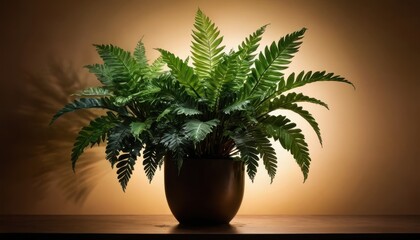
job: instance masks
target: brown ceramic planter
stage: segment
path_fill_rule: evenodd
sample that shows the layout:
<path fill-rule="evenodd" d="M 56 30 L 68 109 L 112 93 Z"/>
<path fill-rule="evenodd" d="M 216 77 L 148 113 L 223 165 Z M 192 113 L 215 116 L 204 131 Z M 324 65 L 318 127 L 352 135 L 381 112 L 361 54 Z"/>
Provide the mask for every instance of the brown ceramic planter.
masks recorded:
<path fill-rule="evenodd" d="M 194 225 L 223 224 L 229 223 L 236 214 L 241 204 L 244 191 L 244 167 L 242 162 L 229 159 L 185 159 L 180 172 L 179 176 L 175 162 L 166 158 L 164 166 L 165 188 L 165 192 L 168 204 L 174 216 L 181 224 Z"/>

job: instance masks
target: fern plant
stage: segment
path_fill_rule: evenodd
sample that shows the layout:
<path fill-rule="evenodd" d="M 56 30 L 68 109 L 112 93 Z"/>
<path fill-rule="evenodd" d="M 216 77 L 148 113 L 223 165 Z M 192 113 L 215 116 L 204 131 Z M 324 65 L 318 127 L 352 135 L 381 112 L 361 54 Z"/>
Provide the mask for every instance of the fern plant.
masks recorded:
<path fill-rule="evenodd" d="M 75 94 L 76 99 L 57 112 L 53 117 L 51 123 L 64 114 L 80 109 L 99 108 L 106 110 L 106 114 L 91 121 L 89 125 L 82 128 L 72 150 L 71 159 L 74 169 L 78 158 L 87 147 L 106 142 L 106 158 L 112 166 L 116 166 L 118 178 L 124 191 L 138 159 L 142 156 L 142 164 L 147 177 L 151 181 L 156 171 L 162 164 L 165 157 L 176 162 L 180 172 L 184 159 L 219 158 L 243 161 L 250 179 L 254 180 L 260 159 L 272 181 L 276 174 L 277 162 L 275 150 L 270 139 L 277 141 L 292 154 L 303 174 L 304 180 L 307 178 L 311 161 L 308 145 L 302 132 L 287 116 L 270 114 L 275 110 L 286 109 L 296 113 L 306 120 L 314 130 L 322 145 L 322 140 L 319 127 L 313 116 L 298 104 L 304 102 L 316 104 L 328 108 L 327 104 L 315 98 L 290 91 L 307 84 L 322 81 L 333 81 L 354 85 L 341 76 L 323 71 L 293 73 L 285 77 L 284 72 L 301 45 L 306 28 L 287 35 L 274 42 L 258 53 L 259 43 L 267 26 L 261 27 L 247 37 L 236 49 L 226 52 L 222 44 L 223 38 L 215 24 L 199 9 L 196 14 L 191 47 L 191 63 L 176 56 L 167 50 L 159 49 L 161 56 L 150 64 L 146 58 L 144 45 L 140 39 L 133 54 L 116 46 L 110 45 L 95 45 L 98 54 L 103 59 L 103 63 L 86 66 L 89 71 L 95 75 L 102 85 L 98 87 L 88 88 Z M 164 70 L 165 64 L 168 70 Z"/>

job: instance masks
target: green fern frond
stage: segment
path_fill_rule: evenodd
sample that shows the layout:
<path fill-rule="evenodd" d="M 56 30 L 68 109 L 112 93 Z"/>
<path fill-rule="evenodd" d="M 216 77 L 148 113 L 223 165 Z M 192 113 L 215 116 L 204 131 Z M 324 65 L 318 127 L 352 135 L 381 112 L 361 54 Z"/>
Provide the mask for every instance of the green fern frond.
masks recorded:
<path fill-rule="evenodd" d="M 317 135 L 319 141 L 322 147 L 323 143 L 320 131 L 318 124 L 312 115 L 306 110 L 296 104 L 287 103 L 283 104 L 280 103 L 278 106 L 283 109 L 292 111 L 296 113 L 307 121 L 313 129 Z"/>
<path fill-rule="evenodd" d="M 259 43 L 265 30 L 268 25 L 268 24 L 263 26 L 258 29 L 253 33 L 246 38 L 239 46 L 238 48 L 238 52 L 241 52 L 241 59 L 251 62 L 254 58 L 256 56 L 254 53 L 258 48 L 259 47 Z"/>
<path fill-rule="evenodd" d="M 125 148 L 123 149 L 125 153 L 122 154 L 118 157 L 116 165 L 117 171 L 117 177 L 121 185 L 124 192 L 125 192 L 128 183 L 130 179 L 138 156 L 140 156 L 140 152 L 142 148 L 140 142 L 134 141 L 132 142 L 126 142 L 125 144 Z"/>
<path fill-rule="evenodd" d="M 170 106 L 165 109 L 157 116 L 156 121 L 159 122 L 163 120 L 164 118 L 165 120 L 165 117 L 173 111 L 175 107 L 172 105 Z"/>
<path fill-rule="evenodd" d="M 257 171 L 259 156 L 258 158 L 259 152 L 253 136 L 252 136 L 250 132 L 242 132 L 236 134 L 230 137 L 234 140 L 237 149 L 239 150 L 241 160 L 246 164 L 247 170 L 248 175 L 252 182 L 253 182 Z"/>
<path fill-rule="evenodd" d="M 184 134 L 181 133 L 175 129 L 172 129 L 172 130 L 164 134 L 160 142 L 162 144 L 170 150 L 172 151 L 176 151 L 183 148 L 186 144 L 187 143 L 187 139 Z"/>
<path fill-rule="evenodd" d="M 159 102 L 163 101 L 173 103 L 186 103 L 184 102 L 190 103 L 196 101 L 196 94 L 192 96 L 188 94 L 185 86 L 180 84 L 180 82 L 171 74 L 164 74 L 156 78 L 151 80 L 151 84 L 159 88 L 160 90 L 156 98 Z"/>
<path fill-rule="evenodd" d="M 219 103 L 222 93 L 230 92 L 228 90 L 233 88 L 233 83 L 236 78 L 239 68 L 238 69 L 239 52 L 237 53 L 233 53 L 229 55 L 223 57 L 223 60 L 219 62 L 214 71 L 214 76 L 212 80 L 207 82 L 207 95 L 209 102 L 210 107 L 216 106 L 217 111 Z"/>
<path fill-rule="evenodd" d="M 286 80 L 282 77 L 278 87 L 277 94 L 280 94 L 286 91 L 299 87 L 303 86 L 310 83 L 322 81 L 331 81 L 340 82 L 352 85 L 354 89 L 356 87 L 351 82 L 340 76 L 333 73 L 326 73 L 326 71 L 317 71 L 315 72 L 309 71 L 305 73 L 305 71 L 301 71 L 296 77 L 295 74 L 296 73 L 292 73 Z"/>
<path fill-rule="evenodd" d="M 286 95 L 282 95 L 278 98 L 276 98 L 272 101 L 265 104 L 266 106 L 261 107 L 263 114 L 259 117 L 267 116 L 270 112 L 281 109 L 285 110 L 289 110 L 294 112 L 298 114 L 308 122 L 316 133 L 318 138 L 321 145 L 323 144 L 319 126 L 317 122 L 309 112 L 296 104 L 296 102 L 308 102 L 318 104 L 328 108 L 327 104 L 317 99 L 309 97 L 300 93 L 298 94 L 294 93 L 290 93 Z"/>
<path fill-rule="evenodd" d="M 117 162 L 119 153 L 123 149 L 124 145 L 124 140 L 131 136 L 131 131 L 130 127 L 122 124 L 121 124 L 111 129 L 109 135 L 108 133 L 107 143 L 105 151 L 106 155 L 106 159 L 110 162 L 112 167 L 113 167 L 116 162 Z"/>
<path fill-rule="evenodd" d="M 188 139 L 190 139 L 195 143 L 197 143 L 203 140 L 208 134 L 212 132 L 213 128 L 219 123 L 219 119 L 214 119 L 204 122 L 203 122 L 199 120 L 195 119 L 189 121 L 185 123 L 183 128 Z"/>
<path fill-rule="evenodd" d="M 147 177 L 149 181 L 149 183 L 151 182 L 158 167 L 162 164 L 164 157 L 165 153 L 164 149 L 163 149 L 157 145 L 147 144 L 146 145 L 143 154 L 144 159 L 143 162 L 144 170 Z"/>
<path fill-rule="evenodd" d="M 277 159 L 275 149 L 273 148 L 271 143 L 267 137 L 258 129 L 257 129 L 251 133 L 254 139 L 257 149 L 263 161 L 263 163 L 267 172 L 271 179 L 271 183 L 272 183 L 276 173 L 277 165 Z"/>
<path fill-rule="evenodd" d="M 191 116 L 196 115 L 200 115 L 204 113 L 195 108 L 186 106 L 176 106 L 173 110 L 176 114 L 180 115 Z"/>
<path fill-rule="evenodd" d="M 187 144 L 188 140 L 186 136 L 178 131 L 172 128 L 169 132 L 165 133 L 160 141 L 161 145 L 162 144 L 169 149 L 168 153 L 171 157 L 170 161 L 171 160 L 175 161 L 177 165 L 178 170 L 178 174 L 181 170 L 182 166 L 185 155 L 185 148 Z"/>
<path fill-rule="evenodd" d="M 104 87 L 92 87 L 79 91 L 78 93 L 72 94 L 79 97 L 109 97 L 113 96 L 112 92 L 108 89 Z"/>
<path fill-rule="evenodd" d="M 134 138 L 139 138 L 140 134 L 144 133 L 142 132 L 150 128 L 150 126 L 151 122 L 149 121 L 142 122 L 136 121 L 130 123 L 130 128 L 132 136 L 136 137 Z"/>
<path fill-rule="evenodd" d="M 171 70 L 172 73 L 181 85 L 185 86 L 187 91 L 191 96 L 200 98 L 205 95 L 203 95 L 203 88 L 200 83 L 198 77 L 194 72 L 194 70 L 178 57 L 171 53 L 167 51 L 162 49 L 158 49 L 162 55 L 163 60 L 168 66 Z"/>
<path fill-rule="evenodd" d="M 107 112 L 107 115 L 99 117 L 93 120 L 86 126 L 82 128 L 77 137 L 74 144 L 72 151 L 71 158 L 73 170 L 75 169 L 76 162 L 80 156 L 84 151 L 84 149 L 90 145 L 92 146 L 96 144 L 100 144 L 101 141 L 104 141 L 110 129 L 116 126 L 118 119 L 116 115 L 111 112 Z"/>
<path fill-rule="evenodd" d="M 292 123 L 289 119 L 283 116 L 270 116 L 263 120 L 261 124 L 261 128 L 268 137 L 271 137 L 275 140 L 280 142 L 283 148 L 291 152 L 291 153 L 300 167 L 302 172 L 304 176 L 304 181 L 307 179 L 309 171 L 310 162 L 311 160 L 309 154 L 308 146 L 305 140 L 305 138 L 300 129 L 296 128 L 296 124 Z"/>
<path fill-rule="evenodd" d="M 160 56 L 150 65 L 146 74 L 146 78 L 151 79 L 157 78 L 158 77 L 163 74 L 163 67 L 165 66 L 165 62 L 163 60 L 162 56 Z"/>
<path fill-rule="evenodd" d="M 231 114 L 233 112 L 238 111 L 245 110 L 250 103 L 250 100 L 239 100 L 221 110 L 226 114 Z"/>
<path fill-rule="evenodd" d="M 260 40 L 262 39 L 262 35 L 265 31 L 265 30 L 267 26 L 266 24 L 258 29 L 244 40 L 238 47 L 238 52 L 241 52 L 240 57 L 239 65 L 238 67 L 239 69 L 237 74 L 238 86 L 240 87 L 244 87 L 244 82 L 251 71 L 251 66 L 253 65 L 256 54 L 254 54 L 257 49 L 258 49 Z"/>
<path fill-rule="evenodd" d="M 112 73 L 111 69 L 103 64 L 92 64 L 94 65 L 89 65 L 85 66 L 89 71 L 89 72 L 94 74 L 101 83 L 106 86 L 110 86 L 113 84 L 112 77 Z"/>
<path fill-rule="evenodd" d="M 117 168 L 117 177 L 121 185 L 123 191 L 125 192 L 129 180 L 130 180 L 134 167 L 137 158 L 133 158 L 130 154 L 126 153 L 119 156 L 117 162 L 116 166 Z"/>
<path fill-rule="evenodd" d="M 246 85 L 252 87 L 250 94 L 256 93 L 257 95 L 262 94 L 266 95 L 267 91 L 272 91 L 276 90 L 277 85 L 283 75 L 282 71 L 286 69 L 291 61 L 290 60 L 298 50 L 302 42 L 301 41 L 306 30 L 304 27 L 302 30 L 289 34 L 282 38 L 277 43 L 273 42 L 270 47 L 266 46 L 263 53 L 262 51 L 255 61 L 255 65 L 252 69 L 252 74 L 247 80 Z"/>
<path fill-rule="evenodd" d="M 133 53 L 134 58 L 138 65 L 140 72 L 146 72 L 146 71 L 148 68 L 148 61 L 146 56 L 146 52 L 144 44 L 142 41 L 142 40 L 143 39 L 139 40 Z"/>
<path fill-rule="evenodd" d="M 220 46 L 220 45 L 224 37 L 219 37 L 220 32 L 213 22 L 199 9 L 196 14 L 194 28 L 193 33 L 192 35 L 193 39 L 191 47 L 192 51 L 193 66 L 195 67 L 195 71 L 198 76 L 202 79 L 209 78 L 212 72 L 222 58 L 224 46 Z"/>
<path fill-rule="evenodd" d="M 136 81 L 139 77 L 139 67 L 135 59 L 131 56 L 130 52 L 124 50 L 118 47 L 111 45 L 94 45 L 96 48 L 98 53 L 103 60 L 105 65 L 111 70 L 113 83 L 117 85 L 126 84 L 132 80 Z"/>
<path fill-rule="evenodd" d="M 77 99 L 73 101 L 73 102 L 66 105 L 54 115 L 51 121 L 50 120 L 50 125 L 55 121 L 61 116 L 66 113 L 81 109 L 98 108 L 106 109 L 114 111 L 119 113 L 122 115 L 126 115 L 127 113 L 125 109 L 114 105 L 109 98 L 98 98 L 100 99 L 92 98 L 80 98 L 82 99 Z"/>
<path fill-rule="evenodd" d="M 326 108 L 327 109 L 329 109 L 328 105 L 324 102 L 315 98 L 310 97 L 305 95 L 301 93 L 296 93 L 292 92 L 285 95 L 281 95 L 278 99 L 280 99 L 277 101 L 283 104 L 289 104 L 301 102 L 306 102 L 315 104 L 320 105 Z M 273 100 L 273 102 L 271 102 L 270 111 L 276 110 L 275 109 L 277 104 L 273 103 L 277 100 Z"/>

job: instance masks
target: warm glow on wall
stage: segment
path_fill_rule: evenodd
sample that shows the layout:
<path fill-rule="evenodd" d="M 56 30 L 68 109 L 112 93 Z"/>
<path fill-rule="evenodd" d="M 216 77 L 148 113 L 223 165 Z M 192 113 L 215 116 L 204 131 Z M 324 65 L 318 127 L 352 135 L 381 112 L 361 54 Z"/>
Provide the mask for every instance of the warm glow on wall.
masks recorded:
<path fill-rule="evenodd" d="M 182 57 L 188 57 L 195 11 L 199 6 L 220 28 L 227 50 L 234 48 L 247 36 L 261 26 L 270 23 L 261 43 L 263 47 L 285 35 L 304 27 L 308 28 L 302 47 L 287 72 L 306 70 L 325 70 L 343 75 L 356 85 L 356 90 L 342 84 L 320 83 L 301 88 L 303 92 L 329 103 L 330 111 L 320 107 L 307 106 L 318 121 L 324 141 L 323 148 L 319 144 L 316 135 L 307 123 L 292 114 L 288 115 L 299 124 L 307 137 L 312 160 L 308 181 L 304 183 L 300 170 L 290 154 L 275 144 L 279 161 L 277 175 L 272 185 L 262 165 L 259 169 L 255 182 L 247 180 L 244 201 L 238 214 L 420 214 L 419 174 L 415 171 L 420 167 L 418 144 L 420 114 L 419 83 L 417 74 L 420 36 L 418 28 L 419 19 L 415 1 L 386 1 L 380 4 L 384 9 L 380 12 L 374 3 L 337 1 L 169 1 L 157 0 L 149 1 L 28 1 L 18 6 L 18 25 L 14 47 L 19 50 L 19 73 L 16 81 L 8 82 L 15 91 L 2 93 L 3 97 L 18 95 L 19 109 L 5 110 L 13 117 L 1 120 L 10 126 L 5 135 L 19 140 L 5 142 L 2 146 L 17 154 L 3 169 L 19 169 L 19 173 L 9 170 L 2 175 L 6 179 L 20 179 L 7 184 L 2 179 L 2 206 L 0 213 L 57 214 L 170 214 L 164 194 L 163 171 L 157 173 L 152 183 L 148 183 L 139 160 L 126 193 L 121 192 L 115 173 L 104 159 L 103 147 L 88 150 L 75 177 L 69 163 L 71 146 L 78 129 L 69 129 L 62 133 L 56 130 L 76 121 L 84 122 L 92 116 L 87 113 L 65 117 L 57 122 L 61 127 L 47 127 L 48 122 L 54 111 L 61 107 L 71 93 L 96 82 L 82 66 L 100 61 L 91 43 L 112 43 L 131 51 L 142 36 L 151 61 L 158 56 L 157 47 L 169 50 Z M 69 193 L 79 193 L 86 184 L 92 192 L 82 193 L 78 201 L 68 197 Z M 396 34 L 402 35 L 404 40 L 397 52 L 394 47 L 399 39 Z M 34 182 L 42 185 L 43 193 L 33 186 Z M 99 173 L 94 177 L 90 177 L 91 172 Z M 27 152 L 20 151 L 22 144 Z"/>

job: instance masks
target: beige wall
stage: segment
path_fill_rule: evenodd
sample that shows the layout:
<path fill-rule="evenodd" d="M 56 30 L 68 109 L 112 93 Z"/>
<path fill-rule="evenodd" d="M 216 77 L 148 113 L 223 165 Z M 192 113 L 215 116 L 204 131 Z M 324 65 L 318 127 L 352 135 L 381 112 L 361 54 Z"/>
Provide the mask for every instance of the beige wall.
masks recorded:
<path fill-rule="evenodd" d="M 420 22 L 418 1 L 334 1 L 192 1 L 81 1 L 42 1 L 2 2 L 2 40 L 1 115 L 1 149 L 0 214 L 169 214 L 164 195 L 162 171 L 158 173 L 152 184 L 148 184 L 140 162 L 125 194 L 119 187 L 115 173 L 104 159 L 103 148 L 90 149 L 81 161 L 76 176 L 71 171 L 69 160 L 72 143 L 79 126 L 92 116 L 87 113 L 68 115 L 51 127 L 46 126 L 52 113 L 69 100 L 70 94 L 85 86 L 97 84 L 82 66 L 99 61 L 91 44 L 96 43 L 112 43 L 131 50 L 143 35 L 150 59 L 158 57 L 154 48 L 165 48 L 185 58 L 188 54 L 195 11 L 199 6 L 219 27 L 229 48 L 233 48 L 249 34 L 262 25 L 271 23 L 263 39 L 264 46 L 286 34 L 304 27 L 308 27 L 303 46 L 288 71 L 311 70 L 326 70 L 343 75 L 354 83 L 358 89 L 334 83 L 320 83 L 301 90 L 329 103 L 330 111 L 316 107 L 309 107 L 319 122 L 324 139 L 324 147 L 320 147 L 314 134 L 304 122 L 297 120 L 306 133 L 313 159 L 309 179 L 303 185 L 301 173 L 292 157 L 278 146 L 279 170 L 272 185 L 261 167 L 254 184 L 248 181 L 240 214 L 420 214 L 420 155 L 418 135 L 420 131 L 420 80 L 417 72 L 420 65 Z"/>

